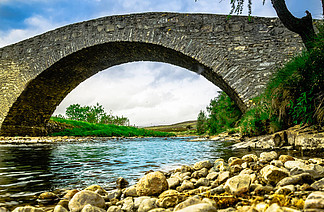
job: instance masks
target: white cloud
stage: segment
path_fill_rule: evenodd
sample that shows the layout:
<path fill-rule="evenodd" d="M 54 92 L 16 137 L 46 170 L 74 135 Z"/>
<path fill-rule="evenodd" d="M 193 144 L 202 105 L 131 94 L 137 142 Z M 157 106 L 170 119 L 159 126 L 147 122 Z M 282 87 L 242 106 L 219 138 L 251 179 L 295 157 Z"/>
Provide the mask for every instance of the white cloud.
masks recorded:
<path fill-rule="evenodd" d="M 27 26 L 26 28 L 22 29 L 14 29 L 7 31 L 9 32 L 4 32 L 0 30 L 0 47 L 1 47 L 18 42 L 45 32 L 56 28 L 63 25 L 61 24 L 63 23 L 55 23 L 41 16 L 36 15 L 29 18 L 24 21 Z"/>
<path fill-rule="evenodd" d="M 65 108 L 71 104 L 76 103 L 83 105 L 93 105 L 99 102 L 107 111 L 112 110 L 113 114 L 126 116 L 130 119 L 131 123 L 140 126 L 175 123 L 180 121 L 195 120 L 200 110 L 204 108 L 209 104 L 210 100 L 216 96 L 219 89 L 214 85 L 201 76 L 182 68 L 167 64 L 147 62 L 136 62 L 113 67 L 98 74 L 87 80 L 82 83 L 67 96 L 59 106 L 54 114 L 64 114 Z"/>

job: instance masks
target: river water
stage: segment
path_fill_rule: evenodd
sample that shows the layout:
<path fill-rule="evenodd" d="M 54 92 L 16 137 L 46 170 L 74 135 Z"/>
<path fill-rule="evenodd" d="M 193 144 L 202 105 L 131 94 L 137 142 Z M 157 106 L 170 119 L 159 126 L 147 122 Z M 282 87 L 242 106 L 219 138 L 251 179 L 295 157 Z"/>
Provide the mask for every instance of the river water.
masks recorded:
<path fill-rule="evenodd" d="M 0 145 L 0 206 L 12 207 L 24 204 L 35 204 L 36 196 L 43 192 L 64 188 L 79 188 L 81 189 L 93 184 L 98 184 L 108 190 L 114 188 L 117 177 L 123 177 L 131 183 L 129 184 L 135 184 L 136 180 L 142 177 L 146 171 L 153 170 L 159 170 L 166 171 L 174 169 L 182 165 L 191 165 L 199 161 L 208 159 L 213 160 L 220 158 L 227 159 L 232 156 L 242 156 L 244 152 L 234 152 L 228 147 L 231 143 L 218 141 L 190 142 L 186 142 L 191 138 L 136 138 L 132 139 L 111 139 L 104 141 L 93 141 L 76 143 L 42 144 L 8 144 Z"/>

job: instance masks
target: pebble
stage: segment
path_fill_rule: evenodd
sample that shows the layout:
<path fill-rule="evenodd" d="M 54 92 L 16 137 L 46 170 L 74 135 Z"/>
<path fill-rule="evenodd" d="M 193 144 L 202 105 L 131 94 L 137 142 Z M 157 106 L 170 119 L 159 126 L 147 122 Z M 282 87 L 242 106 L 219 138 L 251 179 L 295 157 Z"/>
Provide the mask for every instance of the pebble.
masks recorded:
<path fill-rule="evenodd" d="M 106 190 L 99 185 L 92 185 L 83 190 L 67 190 L 58 198 L 57 193 L 46 192 L 40 195 L 38 200 L 54 200 L 56 205 L 53 209 L 27 206 L 15 208 L 14 212 L 42 212 L 51 210 L 55 212 L 136 212 L 171 212 L 175 211 L 184 212 L 214 211 L 225 212 L 241 211 L 270 212 L 324 211 L 324 163 L 322 158 L 314 158 L 306 160 L 300 159 L 287 155 L 278 155 L 275 151 L 261 153 L 259 157 L 254 154 L 248 154 L 241 158 L 233 157 L 226 162 L 222 159 L 218 159 L 214 162 L 205 160 L 190 166 L 185 165 L 168 173 L 158 172 L 149 172 L 134 185 L 128 186 L 128 182 L 123 178 L 118 178 L 115 190 Z M 0 207 L 0 212 L 8 212 L 6 208 Z"/>

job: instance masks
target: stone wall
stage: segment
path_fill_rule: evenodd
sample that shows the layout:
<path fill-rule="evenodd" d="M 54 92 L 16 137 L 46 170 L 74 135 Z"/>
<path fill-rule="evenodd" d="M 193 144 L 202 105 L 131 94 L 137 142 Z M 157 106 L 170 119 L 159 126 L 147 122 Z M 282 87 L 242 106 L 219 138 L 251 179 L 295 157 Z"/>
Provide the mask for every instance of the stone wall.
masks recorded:
<path fill-rule="evenodd" d="M 202 14 L 153 13 L 110 16 L 66 26 L 0 49 L 0 123 L 1 133 L 6 135 L 25 134 L 33 135 L 46 133 L 44 127 L 53 112 L 66 95 L 83 81 L 102 70 L 119 64 L 136 61 L 153 61 L 169 63 L 182 67 L 202 75 L 226 92 L 239 106 L 244 111 L 249 105 L 249 100 L 263 91 L 265 86 L 274 70 L 293 55 L 299 53 L 303 47 L 301 40 L 297 35 L 287 30 L 277 18 L 260 18 L 256 17 L 249 21 L 247 17 L 239 16 L 234 16 L 229 19 L 225 15 Z"/>

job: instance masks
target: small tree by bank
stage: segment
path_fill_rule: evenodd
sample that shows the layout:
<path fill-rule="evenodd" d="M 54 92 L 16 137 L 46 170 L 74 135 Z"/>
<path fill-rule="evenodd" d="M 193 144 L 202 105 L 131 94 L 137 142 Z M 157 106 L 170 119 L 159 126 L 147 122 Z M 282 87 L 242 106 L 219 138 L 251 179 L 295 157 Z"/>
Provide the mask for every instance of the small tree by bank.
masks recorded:
<path fill-rule="evenodd" d="M 204 111 L 200 111 L 197 120 L 197 134 L 203 134 L 207 132 L 212 135 L 223 132 L 227 130 L 238 126 L 238 122 L 242 114 L 240 110 L 233 100 L 224 92 L 219 92 L 219 95 L 211 100 L 210 105 L 206 107 L 208 114 L 207 116 Z"/>
<path fill-rule="evenodd" d="M 197 124 L 196 126 L 197 130 L 197 134 L 201 135 L 202 134 L 206 133 L 208 128 L 208 122 L 206 113 L 202 110 L 200 110 L 200 111 L 197 118 Z"/>

